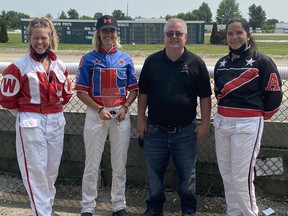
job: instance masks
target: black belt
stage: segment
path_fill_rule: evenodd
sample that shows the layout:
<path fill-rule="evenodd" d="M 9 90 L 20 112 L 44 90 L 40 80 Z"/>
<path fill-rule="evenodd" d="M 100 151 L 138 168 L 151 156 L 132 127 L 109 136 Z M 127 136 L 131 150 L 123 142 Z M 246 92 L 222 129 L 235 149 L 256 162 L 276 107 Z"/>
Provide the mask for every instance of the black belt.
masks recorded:
<path fill-rule="evenodd" d="M 159 129 L 161 129 L 167 131 L 169 133 L 175 133 L 181 131 L 181 129 L 184 127 L 180 126 L 176 126 L 168 125 L 167 126 L 159 125 Z"/>
<path fill-rule="evenodd" d="M 149 124 L 150 124 L 158 128 L 159 129 L 167 131 L 169 133 L 175 133 L 181 131 L 183 127 L 187 126 L 188 125 L 180 126 L 168 125 L 164 125 L 158 124 L 150 120 L 148 120 Z"/>

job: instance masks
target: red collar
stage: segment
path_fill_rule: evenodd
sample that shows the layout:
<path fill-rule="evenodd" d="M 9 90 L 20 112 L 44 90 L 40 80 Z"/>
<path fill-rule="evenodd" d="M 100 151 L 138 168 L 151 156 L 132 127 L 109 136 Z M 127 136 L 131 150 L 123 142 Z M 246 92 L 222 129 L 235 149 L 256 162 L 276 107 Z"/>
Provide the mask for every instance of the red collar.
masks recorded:
<path fill-rule="evenodd" d="M 107 50 L 101 46 L 100 46 L 98 50 L 100 52 L 103 54 L 111 54 L 116 52 L 117 48 L 118 47 L 114 46 L 109 50 Z"/>

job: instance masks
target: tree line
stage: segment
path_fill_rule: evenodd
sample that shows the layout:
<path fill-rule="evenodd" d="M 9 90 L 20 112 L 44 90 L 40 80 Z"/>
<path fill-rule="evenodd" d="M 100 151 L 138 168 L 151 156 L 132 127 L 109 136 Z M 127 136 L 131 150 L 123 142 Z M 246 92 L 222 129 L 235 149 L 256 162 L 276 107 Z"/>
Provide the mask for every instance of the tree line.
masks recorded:
<path fill-rule="evenodd" d="M 239 3 L 235 0 L 222 0 L 218 6 L 216 14 L 216 19 L 214 22 L 212 19 L 212 13 L 210 8 L 208 4 L 204 2 L 201 4 L 199 8 L 185 13 L 183 12 L 173 15 L 167 15 L 164 17 L 158 17 L 161 18 L 165 18 L 166 20 L 172 17 L 177 17 L 182 19 L 186 21 L 194 20 L 198 20 L 205 21 L 206 24 L 212 24 L 216 22 L 218 24 L 226 24 L 231 18 L 236 17 L 243 17 L 239 9 Z M 275 30 L 275 24 L 278 23 L 278 20 L 273 18 L 269 19 L 266 18 L 266 14 L 261 5 L 256 6 L 254 3 L 249 7 L 249 23 L 254 31 L 257 28 L 261 28 L 264 30 Z M 2 11 L 0 17 L 0 22 L 5 24 L 8 29 L 15 29 L 20 28 L 20 18 L 30 18 L 30 16 L 21 12 L 9 11 Z M 70 8 L 67 12 L 61 11 L 60 15 L 55 19 L 70 19 L 91 20 L 95 20 L 104 14 L 101 12 L 96 12 L 93 17 L 85 15 L 80 16 L 77 10 Z M 144 17 L 135 17 L 133 18 L 127 15 L 121 10 L 115 10 L 111 13 L 116 19 L 121 20 L 131 20 L 140 18 Z M 45 14 L 48 16 L 53 19 L 52 14 Z"/>

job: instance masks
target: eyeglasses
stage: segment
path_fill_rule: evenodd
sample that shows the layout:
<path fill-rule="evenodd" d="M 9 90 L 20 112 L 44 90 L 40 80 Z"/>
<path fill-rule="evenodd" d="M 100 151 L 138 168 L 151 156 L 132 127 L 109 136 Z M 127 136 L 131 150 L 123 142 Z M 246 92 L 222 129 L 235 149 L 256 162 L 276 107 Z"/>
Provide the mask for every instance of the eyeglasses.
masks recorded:
<path fill-rule="evenodd" d="M 45 26 L 49 26 L 49 21 L 46 19 L 41 19 L 35 18 L 37 19 L 34 19 L 30 21 L 30 25 L 34 26 L 35 25 L 40 24 Z"/>
<path fill-rule="evenodd" d="M 170 32 L 165 32 L 165 35 L 170 38 L 171 38 L 175 35 L 177 37 L 182 37 L 184 33 L 182 32 L 177 32 L 179 31 L 174 32 L 172 31 L 168 31 Z"/>

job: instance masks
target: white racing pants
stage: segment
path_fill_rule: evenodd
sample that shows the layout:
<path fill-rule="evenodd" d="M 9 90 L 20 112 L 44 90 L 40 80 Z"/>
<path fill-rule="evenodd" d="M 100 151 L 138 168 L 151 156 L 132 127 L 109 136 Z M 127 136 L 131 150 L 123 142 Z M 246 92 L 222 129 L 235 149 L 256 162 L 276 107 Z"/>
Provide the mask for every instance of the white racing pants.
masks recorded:
<path fill-rule="evenodd" d="M 54 184 L 58 175 L 58 170 L 60 163 L 63 150 L 64 127 L 66 123 L 63 113 L 44 114 L 24 112 L 20 112 L 17 116 L 16 125 L 16 149 L 18 162 L 22 177 L 23 182 L 30 199 L 30 203 L 33 216 L 48 216 L 52 215 L 52 208 L 56 192 Z"/>
<path fill-rule="evenodd" d="M 96 110 L 87 107 L 84 130 L 85 154 L 86 152 L 85 167 L 82 182 L 82 199 L 81 204 L 82 208 L 81 212 L 93 212 L 96 205 L 95 199 L 98 197 L 97 187 L 99 168 L 106 139 L 109 134 L 112 171 L 112 183 L 111 194 L 112 210 L 115 211 L 126 208 L 125 188 L 126 180 L 126 166 L 128 150 L 130 138 L 130 115 L 127 111 L 124 121 L 118 122 L 116 118 L 109 121 L 101 120 Z M 113 110 L 117 112 L 119 107 L 109 108 L 110 111 Z"/>
<path fill-rule="evenodd" d="M 227 216 L 254 216 L 258 215 L 259 210 L 256 204 L 255 190 L 253 182 L 254 178 L 254 167 L 256 162 L 256 158 L 260 149 L 260 145 L 264 124 L 263 117 L 255 117 L 235 118 L 222 116 L 216 113 L 213 124 L 215 132 L 216 150 L 217 160 L 220 173 L 222 177 L 225 191 L 225 196 L 227 207 Z"/>

